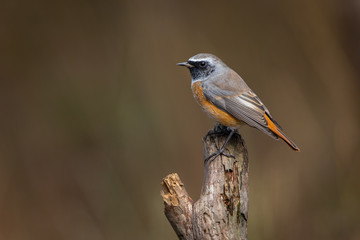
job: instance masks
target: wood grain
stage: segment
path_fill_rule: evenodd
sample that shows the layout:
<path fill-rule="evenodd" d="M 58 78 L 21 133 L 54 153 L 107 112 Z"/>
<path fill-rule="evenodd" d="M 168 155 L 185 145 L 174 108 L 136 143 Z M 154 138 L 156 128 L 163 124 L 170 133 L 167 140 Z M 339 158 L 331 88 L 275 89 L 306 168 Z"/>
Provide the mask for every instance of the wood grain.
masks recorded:
<path fill-rule="evenodd" d="M 204 179 L 200 198 L 194 203 L 188 195 L 182 182 L 177 174 L 169 174 L 162 182 L 163 189 L 161 193 L 165 206 L 165 214 L 180 239 L 234 239 L 247 240 L 248 200 L 248 163 L 247 152 L 244 141 L 240 135 L 236 133 L 229 142 L 224 152 L 232 157 L 222 155 L 213 160 L 204 163 Z M 204 150 L 204 159 L 219 149 L 225 141 L 228 134 L 221 125 L 216 127 L 207 134 L 203 140 Z"/>

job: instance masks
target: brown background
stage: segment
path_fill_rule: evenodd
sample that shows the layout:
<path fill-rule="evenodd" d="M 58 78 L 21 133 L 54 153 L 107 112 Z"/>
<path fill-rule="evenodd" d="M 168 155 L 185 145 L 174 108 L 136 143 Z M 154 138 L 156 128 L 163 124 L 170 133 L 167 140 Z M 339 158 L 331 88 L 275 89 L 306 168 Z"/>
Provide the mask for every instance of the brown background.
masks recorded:
<path fill-rule="evenodd" d="M 301 153 L 292 152 L 283 142 L 275 141 L 255 129 L 243 127 L 240 131 L 247 143 L 250 160 L 250 196 L 249 239 L 360 239 L 359 215 L 360 211 L 359 91 L 360 61 L 360 4 L 357 0 L 253 1 L 166 1 L 29 1 L 2 1 L 0 11 L 0 239 L 177 239 L 163 213 L 163 207 L 159 192 L 161 179 L 169 173 L 178 171 L 192 197 L 197 200 L 201 189 L 203 169 L 201 139 L 213 123 L 199 108 L 192 97 L 189 72 L 174 65 L 200 52 L 209 52 L 217 55 L 242 76 L 267 106 L 286 132 L 301 148 Z"/>

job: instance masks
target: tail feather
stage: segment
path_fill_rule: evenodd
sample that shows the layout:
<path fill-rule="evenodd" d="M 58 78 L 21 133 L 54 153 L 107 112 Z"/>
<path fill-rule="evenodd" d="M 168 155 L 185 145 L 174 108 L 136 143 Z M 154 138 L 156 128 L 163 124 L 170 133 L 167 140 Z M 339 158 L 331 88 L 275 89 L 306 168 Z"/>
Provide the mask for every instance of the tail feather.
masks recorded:
<path fill-rule="evenodd" d="M 294 150 L 296 151 L 300 151 L 300 150 L 293 141 L 292 141 L 282 132 L 281 127 L 276 123 L 275 125 L 274 120 L 272 120 L 265 112 L 265 118 L 268 123 L 268 128 L 284 141 L 286 143 Z"/>

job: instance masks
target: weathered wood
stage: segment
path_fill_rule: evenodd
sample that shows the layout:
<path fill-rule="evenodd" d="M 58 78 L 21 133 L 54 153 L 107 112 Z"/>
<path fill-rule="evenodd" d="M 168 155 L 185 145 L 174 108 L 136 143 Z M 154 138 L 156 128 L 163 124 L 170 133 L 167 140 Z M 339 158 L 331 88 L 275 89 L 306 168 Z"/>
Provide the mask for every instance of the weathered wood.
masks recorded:
<path fill-rule="evenodd" d="M 221 155 L 212 161 L 205 162 L 204 179 L 201 195 L 198 201 L 193 204 L 177 174 L 175 180 L 171 185 L 178 189 L 177 191 L 172 191 L 171 197 L 162 193 L 165 205 L 165 213 L 167 217 L 180 239 L 233 239 L 247 240 L 248 197 L 248 164 L 247 151 L 243 140 L 240 135 L 235 133 L 227 145 L 224 153 L 230 156 Z M 204 158 L 217 151 L 224 143 L 228 134 L 222 126 L 216 126 L 215 129 L 210 131 L 203 140 L 204 148 Z M 163 180 L 163 186 L 166 179 L 173 175 L 170 175 Z M 177 200 L 169 202 L 169 198 Z"/>
<path fill-rule="evenodd" d="M 180 239 L 189 240 L 193 239 L 192 220 L 192 209 L 193 201 L 188 194 L 185 189 L 177 173 L 173 173 L 164 178 L 161 184 L 162 184 L 161 197 L 162 195 L 165 207 L 165 214 L 179 238 Z"/>

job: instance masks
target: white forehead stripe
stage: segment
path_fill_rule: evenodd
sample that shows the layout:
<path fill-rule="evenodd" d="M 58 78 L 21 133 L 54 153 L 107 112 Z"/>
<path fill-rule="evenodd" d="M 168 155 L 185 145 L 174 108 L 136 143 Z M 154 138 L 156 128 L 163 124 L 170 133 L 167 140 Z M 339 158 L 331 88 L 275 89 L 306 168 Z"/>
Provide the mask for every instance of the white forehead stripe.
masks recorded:
<path fill-rule="evenodd" d="M 208 62 L 212 65 L 214 65 L 214 61 L 215 63 L 214 59 L 210 58 L 211 57 L 207 57 L 205 58 L 190 58 L 189 61 L 198 62 L 204 61 Z"/>
<path fill-rule="evenodd" d="M 208 58 L 190 58 L 189 61 L 194 61 L 198 62 L 203 61 L 210 61 L 211 63 L 212 59 L 207 57 Z"/>

